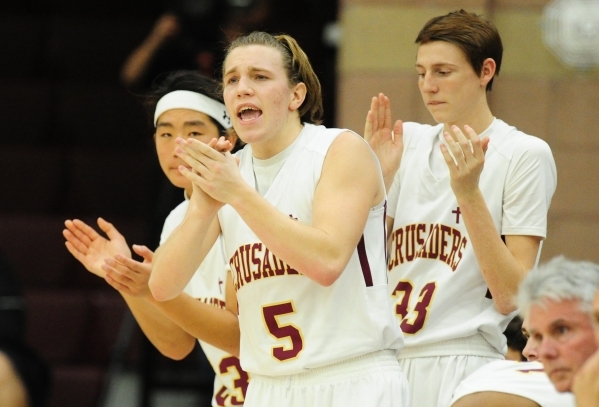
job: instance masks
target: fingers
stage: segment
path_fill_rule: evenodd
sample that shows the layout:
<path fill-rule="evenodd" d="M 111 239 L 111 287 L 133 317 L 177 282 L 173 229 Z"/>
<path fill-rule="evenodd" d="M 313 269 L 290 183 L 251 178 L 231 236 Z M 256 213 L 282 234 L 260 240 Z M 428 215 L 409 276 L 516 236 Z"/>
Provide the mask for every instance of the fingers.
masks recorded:
<path fill-rule="evenodd" d="M 191 155 L 195 158 L 199 160 L 203 157 L 207 157 L 213 160 L 218 160 L 222 158 L 222 154 L 218 151 L 214 149 L 223 144 L 222 141 L 219 145 L 219 140 L 212 139 L 210 143 L 206 144 L 200 141 L 190 138 L 186 139 L 178 138 L 177 143 L 185 152 Z M 223 136 L 223 141 L 226 141 Z"/>
<path fill-rule="evenodd" d="M 190 139 L 184 140 L 178 137 L 177 142 L 178 146 L 176 149 L 176 154 L 191 167 L 193 171 L 201 175 L 205 175 L 207 167 L 215 162 L 223 161 L 223 154 L 217 151 L 209 145 L 203 143 L 196 140 Z M 216 146 L 217 141 L 214 138 L 210 143 Z"/>
<path fill-rule="evenodd" d="M 389 98 L 382 93 L 379 93 L 378 96 L 373 97 L 371 100 L 370 110 L 368 112 L 365 125 L 364 137 L 368 142 L 372 138 L 377 136 L 377 132 L 384 130 L 391 130 L 392 124 L 391 106 Z"/>
<path fill-rule="evenodd" d="M 379 127 L 384 127 L 385 125 L 385 96 L 383 93 L 379 93 L 376 114 L 377 112 L 377 122 L 379 123 Z"/>
<path fill-rule="evenodd" d="M 151 268 L 151 264 L 139 262 L 139 261 L 117 254 L 113 259 L 109 258 L 105 259 L 105 263 L 112 267 L 115 267 L 120 272 L 130 277 L 130 278 L 134 278 L 139 274 L 146 274 L 150 272 Z"/>
<path fill-rule="evenodd" d="M 116 289 L 133 295 L 137 295 L 148 290 L 147 285 L 151 269 L 150 265 L 143 263 L 117 255 L 114 259 L 110 258 L 106 258 L 102 267 L 106 274 L 106 281 Z"/>
<path fill-rule="evenodd" d="M 66 229 L 83 244 L 86 246 L 90 246 L 94 240 L 101 236 L 92 228 L 80 220 L 75 219 L 73 220 L 66 220 L 65 223 Z"/>
<path fill-rule="evenodd" d="M 112 274 L 107 273 L 104 278 L 107 283 L 116 290 L 120 292 L 123 292 L 128 294 L 132 294 L 129 289 L 126 285 L 120 283 L 113 278 Z"/>
<path fill-rule="evenodd" d="M 384 122 L 383 127 L 386 128 L 390 128 L 392 127 L 392 123 L 391 108 L 390 101 L 388 97 L 383 95 L 384 111 Z"/>
<path fill-rule="evenodd" d="M 233 144 L 227 139 L 223 136 L 221 136 L 214 145 L 213 148 L 217 151 L 221 153 L 225 153 L 231 151 L 233 147 Z"/>
<path fill-rule="evenodd" d="M 85 258 L 85 252 L 81 251 L 78 247 L 69 241 L 65 242 L 65 244 L 68 251 L 72 254 L 75 259 L 82 263 L 84 262 Z"/>
<path fill-rule="evenodd" d="M 84 255 L 86 254 L 88 250 L 88 246 L 86 245 L 77 238 L 70 230 L 64 228 L 63 232 L 63 236 L 66 240 L 65 244 L 66 243 L 68 243 L 73 249 L 80 253 Z M 69 247 L 68 245 L 67 248 Z"/>
<path fill-rule="evenodd" d="M 141 256 L 144 260 L 144 262 L 151 263 L 153 259 L 153 254 L 154 254 L 150 249 L 145 246 L 141 245 L 133 245 L 132 248 L 137 255 Z"/>
<path fill-rule="evenodd" d="M 364 134 L 364 138 L 368 143 L 372 137 L 374 130 L 373 117 L 374 119 L 374 113 L 371 106 L 371 110 L 368 111 L 365 124 Z"/>
<path fill-rule="evenodd" d="M 77 247 L 69 241 L 64 243 L 67 249 L 73 256 L 77 260 L 89 271 L 94 274 L 104 279 L 105 274 L 101 267 L 97 267 L 93 257 L 88 257 L 87 248 L 85 252 L 82 251 Z"/>
<path fill-rule="evenodd" d="M 124 238 L 113 225 L 102 218 L 100 217 L 97 221 L 98 225 L 102 231 L 106 233 L 106 234 L 110 240 L 119 239 L 124 239 Z"/>
<path fill-rule="evenodd" d="M 454 125 L 451 129 L 454 135 L 454 138 L 447 132 L 444 133 L 444 137 L 458 164 L 462 161 L 466 162 L 477 161 L 484 159 L 484 154 L 489 142 L 488 137 L 483 143 L 473 129 L 467 125 L 464 126 L 464 133 L 459 127 Z"/>
<path fill-rule="evenodd" d="M 485 138 L 481 140 L 482 151 L 486 154 L 490 140 L 490 138 L 488 137 Z"/>
<path fill-rule="evenodd" d="M 394 125 L 393 130 L 392 137 L 393 143 L 396 140 L 403 142 L 403 124 L 402 120 L 397 120 Z"/>
<path fill-rule="evenodd" d="M 457 170 L 458 165 L 451 154 L 450 154 L 447 146 L 441 143 L 440 147 L 443 157 L 449 169 L 451 175 L 452 174 Z M 447 141 L 448 134 L 444 132 L 444 136 Z"/>

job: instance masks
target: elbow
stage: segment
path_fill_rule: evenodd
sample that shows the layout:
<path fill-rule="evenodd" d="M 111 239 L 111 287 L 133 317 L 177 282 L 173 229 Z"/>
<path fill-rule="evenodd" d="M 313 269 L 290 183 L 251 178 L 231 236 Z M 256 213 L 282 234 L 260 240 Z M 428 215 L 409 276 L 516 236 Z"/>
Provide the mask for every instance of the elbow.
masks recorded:
<path fill-rule="evenodd" d="M 500 313 L 503 315 L 507 315 L 511 313 L 517 309 L 516 307 L 511 306 L 509 307 L 505 307 L 499 308 L 499 307 L 497 308 L 499 313 Z"/>
<path fill-rule="evenodd" d="M 314 280 L 316 282 L 320 285 L 324 287 L 329 287 L 333 285 L 337 279 L 337 277 L 328 276 L 324 276 Z"/>
<path fill-rule="evenodd" d="M 516 304 L 512 301 L 494 301 L 495 307 L 498 312 L 503 315 L 507 315 L 517 310 L 517 308 Z"/>
<path fill-rule="evenodd" d="M 223 350 L 231 355 L 236 357 L 239 358 L 240 352 L 239 342 L 235 345 L 232 345 Z"/>
<path fill-rule="evenodd" d="M 341 275 L 345 269 L 345 265 L 336 265 L 331 262 L 328 266 L 324 266 L 320 268 L 318 273 L 314 276 L 313 280 L 317 283 L 324 287 L 329 287 L 334 284 Z"/>
<path fill-rule="evenodd" d="M 164 346 L 157 348 L 162 355 L 173 360 L 179 361 L 182 360 L 190 354 L 195 346 L 195 342 L 192 342 L 188 344 L 171 344 L 168 346 Z"/>
<path fill-rule="evenodd" d="M 148 286 L 151 294 L 153 298 L 157 301 L 162 302 L 167 301 L 172 299 L 177 295 L 171 295 L 166 288 L 164 284 L 162 284 L 151 276 L 148 282 Z"/>

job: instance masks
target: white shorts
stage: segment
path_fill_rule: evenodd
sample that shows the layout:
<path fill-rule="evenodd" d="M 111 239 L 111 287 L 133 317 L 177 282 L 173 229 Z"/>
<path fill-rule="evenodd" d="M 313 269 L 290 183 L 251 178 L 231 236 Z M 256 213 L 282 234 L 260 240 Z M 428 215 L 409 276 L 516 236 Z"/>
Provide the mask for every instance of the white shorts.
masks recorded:
<path fill-rule="evenodd" d="M 490 362 L 504 358 L 480 335 L 475 335 L 471 337 L 435 343 L 419 349 L 402 349 L 399 358 L 400 364 L 408 379 L 412 397 L 413 407 L 446 407 L 450 405 L 454 391 L 464 378 L 480 367 Z M 430 353 L 435 353 L 442 356 L 434 356 Z M 459 354 L 470 352 L 474 354 Z"/>
<path fill-rule="evenodd" d="M 383 350 L 298 374 L 282 376 L 265 376 L 253 374 L 245 398 L 244 407 L 410 407 L 411 405 L 407 380 L 398 363 L 393 350 Z"/>

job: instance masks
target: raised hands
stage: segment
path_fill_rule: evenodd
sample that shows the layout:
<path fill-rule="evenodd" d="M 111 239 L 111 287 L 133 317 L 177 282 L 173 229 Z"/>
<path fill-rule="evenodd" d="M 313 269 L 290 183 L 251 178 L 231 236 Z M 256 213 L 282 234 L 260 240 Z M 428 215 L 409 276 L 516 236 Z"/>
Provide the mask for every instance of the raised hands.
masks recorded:
<path fill-rule="evenodd" d="M 144 246 L 133 245 L 133 250 L 144 259 L 143 262 L 133 260 L 125 239 L 111 223 L 99 217 L 98 225 L 108 238 L 103 237 L 91 227 L 80 220 L 66 220 L 63 235 L 66 240 L 65 244 L 70 253 L 89 271 L 102 278 L 115 289 L 130 296 L 141 297 L 150 295 L 148 284 L 151 268 L 153 252 Z"/>
<path fill-rule="evenodd" d="M 178 170 L 194 184 L 192 199 L 206 210 L 206 215 L 216 211 L 226 203 L 230 203 L 237 195 L 240 185 L 245 185 L 239 171 L 237 158 L 231 155 L 229 151 L 225 149 L 225 141 L 222 137 L 218 141 L 214 138 L 208 145 L 191 138 L 185 140 L 179 137 L 176 141 L 178 145 L 176 152 L 192 169 L 182 166 Z M 196 192 L 200 196 L 196 198 Z"/>
<path fill-rule="evenodd" d="M 400 165 L 401 159 L 403 152 L 403 128 L 401 120 L 397 120 L 391 129 L 392 118 L 389 98 L 382 93 L 379 93 L 378 97 L 373 97 L 371 101 L 371 106 L 368 112 L 365 125 L 364 137 L 377 156 L 381 165 L 387 192 Z"/>
<path fill-rule="evenodd" d="M 105 258 L 111 258 L 117 255 L 130 258 L 131 254 L 125 239 L 112 224 L 99 217 L 97 222 L 101 230 L 107 235 L 108 239 L 102 236 L 91 227 L 79 219 L 65 221 L 66 229 L 63 230 L 63 235 L 66 240 L 65 244 L 67 249 L 78 261 L 82 263 L 87 270 L 100 277 L 105 278 L 105 273 L 103 266 Z"/>
<path fill-rule="evenodd" d="M 467 197 L 478 190 L 480 175 L 483 169 L 485 158 L 485 154 L 488 148 L 489 138 L 481 140 L 473 129 L 469 126 L 464 126 L 464 131 L 454 124 L 451 128 L 455 138 L 448 132 L 444 132 L 444 137 L 449 147 L 441 143 L 441 150 L 449 169 L 451 181 L 450 182 L 452 189 L 458 199 Z"/>
<path fill-rule="evenodd" d="M 149 289 L 148 283 L 151 272 L 152 264 L 153 252 L 145 246 L 133 245 L 133 250 L 144 259 L 142 263 L 129 257 L 118 254 L 113 258 L 106 258 L 102 268 L 105 273 L 105 279 L 107 283 L 120 292 L 135 297 L 146 297 L 151 296 Z"/>

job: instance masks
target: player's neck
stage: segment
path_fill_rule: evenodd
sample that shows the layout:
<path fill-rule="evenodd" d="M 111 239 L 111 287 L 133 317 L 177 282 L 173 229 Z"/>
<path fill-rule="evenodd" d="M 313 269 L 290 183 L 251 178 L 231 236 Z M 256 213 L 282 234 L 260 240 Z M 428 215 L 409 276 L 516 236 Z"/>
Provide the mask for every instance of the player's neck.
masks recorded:
<path fill-rule="evenodd" d="M 467 125 L 475 131 L 477 135 L 482 133 L 492 124 L 494 117 L 487 104 L 471 114 L 466 117 L 461 118 L 452 122 L 444 123 L 444 132 L 449 132 L 453 137 L 453 133 L 450 128 L 455 125 L 459 127 L 464 132 L 464 126 Z"/>
<path fill-rule="evenodd" d="M 259 159 L 264 160 L 271 158 L 283 151 L 295 141 L 303 129 L 303 124 L 298 120 L 288 120 L 277 134 L 261 143 L 252 143 L 252 150 L 253 156 Z"/>

